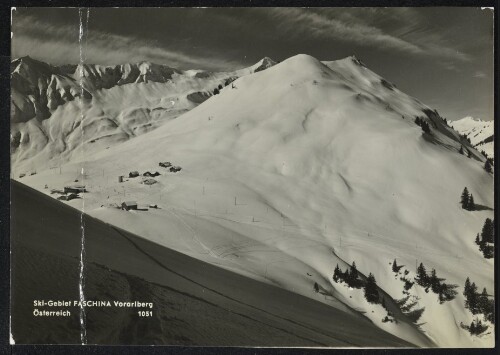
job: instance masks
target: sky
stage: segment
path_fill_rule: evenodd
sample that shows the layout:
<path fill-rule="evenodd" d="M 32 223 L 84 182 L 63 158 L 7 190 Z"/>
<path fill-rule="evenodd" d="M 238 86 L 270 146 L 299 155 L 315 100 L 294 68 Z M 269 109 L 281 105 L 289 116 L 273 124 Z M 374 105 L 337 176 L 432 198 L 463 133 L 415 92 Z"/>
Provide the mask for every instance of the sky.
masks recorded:
<path fill-rule="evenodd" d="M 55 65 L 74 64 L 81 62 L 108 65 L 145 61 L 168 65 L 180 69 L 201 69 L 217 71 L 233 70 L 254 64 L 266 56 L 278 61 L 303 53 L 328 61 L 355 55 L 370 69 L 396 85 L 399 89 L 438 110 L 443 117 L 454 120 L 467 116 L 489 120 L 493 120 L 493 10 L 466 7 L 388 8 L 272 8 L 90 8 L 88 13 L 75 8 L 18 8 L 12 10 L 12 57 L 29 56 Z M 80 34 L 80 22 L 83 30 Z"/>

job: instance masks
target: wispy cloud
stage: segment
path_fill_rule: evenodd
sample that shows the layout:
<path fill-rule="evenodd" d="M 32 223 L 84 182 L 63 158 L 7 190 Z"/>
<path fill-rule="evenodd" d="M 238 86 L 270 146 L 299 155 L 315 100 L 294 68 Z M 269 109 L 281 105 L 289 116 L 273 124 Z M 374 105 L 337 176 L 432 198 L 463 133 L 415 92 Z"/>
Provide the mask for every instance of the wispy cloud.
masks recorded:
<path fill-rule="evenodd" d="M 153 41 L 130 36 L 126 36 L 95 31 L 90 28 L 84 49 L 85 55 L 89 63 L 108 65 L 142 61 L 147 60 L 153 62 L 183 69 L 201 69 L 216 70 L 222 68 L 238 68 L 244 65 L 237 61 L 228 60 L 208 51 L 202 56 L 197 56 L 179 51 L 167 49 Z M 18 20 L 13 28 L 12 49 L 12 57 L 18 57 L 28 55 L 41 59 L 53 64 L 79 63 L 78 22 L 73 26 L 54 26 L 29 16 Z"/>
<path fill-rule="evenodd" d="M 357 9 L 334 9 L 318 12 L 313 9 L 297 8 L 276 8 L 263 10 L 275 19 L 279 30 L 284 31 L 289 35 L 294 37 L 301 36 L 309 36 L 353 43 L 357 45 L 375 47 L 379 49 L 395 50 L 407 54 L 439 57 L 464 61 L 470 60 L 469 56 L 452 47 L 444 38 L 424 27 L 419 23 L 418 14 L 412 9 L 407 8 L 397 9 Z M 377 27 L 377 22 L 385 24 Z"/>

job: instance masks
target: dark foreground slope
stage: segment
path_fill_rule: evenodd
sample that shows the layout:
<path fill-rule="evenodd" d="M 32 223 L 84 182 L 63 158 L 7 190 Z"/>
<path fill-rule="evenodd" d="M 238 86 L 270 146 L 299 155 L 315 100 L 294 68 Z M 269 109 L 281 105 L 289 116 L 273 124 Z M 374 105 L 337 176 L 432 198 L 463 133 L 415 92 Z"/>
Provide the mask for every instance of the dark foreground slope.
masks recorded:
<path fill-rule="evenodd" d="M 79 307 L 69 307 L 71 317 L 33 317 L 33 300 L 79 300 L 79 269 L 82 223 L 85 235 L 84 291 L 85 299 L 154 302 L 153 317 L 141 319 L 134 308 L 96 307 L 86 308 L 86 335 L 88 343 L 105 344 L 151 344 L 279 346 L 388 347 L 413 346 L 381 330 L 362 317 L 346 313 L 305 297 L 224 270 L 155 244 L 92 218 L 12 180 L 12 234 L 12 335 L 17 344 L 28 343 L 80 343 Z M 36 307 L 40 309 L 57 310 L 63 307 Z"/>

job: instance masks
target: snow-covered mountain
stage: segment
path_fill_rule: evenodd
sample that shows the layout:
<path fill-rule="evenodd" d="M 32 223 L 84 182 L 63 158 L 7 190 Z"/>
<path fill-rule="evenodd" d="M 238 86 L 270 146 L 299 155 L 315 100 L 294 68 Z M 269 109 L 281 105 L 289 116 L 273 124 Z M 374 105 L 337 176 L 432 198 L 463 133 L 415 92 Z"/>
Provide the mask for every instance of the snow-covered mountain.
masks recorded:
<path fill-rule="evenodd" d="M 183 71 L 149 62 L 109 66 L 87 64 L 81 65 L 68 65 L 57 67 L 24 56 L 11 62 L 11 142 L 12 166 L 14 171 L 35 170 L 48 166 L 55 166 L 72 159 L 74 155 L 84 155 L 104 149 L 149 131 L 191 109 L 211 96 L 216 88 L 220 88 L 238 77 L 269 68 L 274 62 L 266 57 L 251 67 L 231 72 L 215 73 L 198 70 Z"/>
<path fill-rule="evenodd" d="M 297 55 L 262 71 L 250 70 L 196 107 L 177 114 L 176 119 L 163 119 L 156 129 L 92 153 L 86 149 L 56 171 L 49 169 L 21 178 L 22 182 L 47 193 L 78 180 L 89 191 L 77 199 L 65 202 L 100 219 L 160 244 L 241 274 L 288 289 L 353 314 L 361 312 L 380 328 L 419 346 L 473 347 L 492 346 L 494 339 L 492 328 L 480 337 L 473 336 L 459 325 L 470 324 L 475 317 L 464 306 L 463 286 L 466 276 L 490 293 L 494 293 L 493 260 L 484 258 L 474 241 L 486 218 L 493 218 L 493 177 L 483 169 L 485 158 L 442 119 L 436 111 L 400 91 L 392 84 L 371 71 L 354 56 L 324 63 L 308 55 Z M 165 98 L 157 83 L 140 83 L 142 98 L 126 85 L 93 93 L 92 99 L 75 100 L 74 115 L 84 106 L 86 114 L 74 121 L 87 128 L 98 117 L 122 117 L 127 107 L 146 101 L 159 105 L 167 103 L 175 96 Z M 362 276 L 374 275 L 385 305 L 366 302 L 362 289 L 352 288 L 331 279 L 337 264 L 343 271 L 354 262 Z M 419 262 L 450 284 L 458 285 L 456 299 L 440 303 L 437 293 L 413 283 Z M 474 196 L 478 210 L 466 211 L 458 204 L 465 185 Z M 143 209 L 127 212 L 114 208 L 125 200 L 136 201 Z M 73 103 L 67 103 L 54 111 L 51 115 L 61 122 Z M 160 176 L 117 179 L 132 172 L 159 172 Z M 178 88 L 193 78 L 184 73 L 171 75 Z M 166 161 L 181 167 L 176 174 L 158 165 Z M 208 73 L 215 84 L 228 77 Z M 391 264 L 395 258 L 401 269 L 393 273 Z M 82 139 L 80 130 L 75 130 L 74 145 Z M 462 146 L 470 152 L 470 157 L 459 153 Z M 53 130 L 51 134 L 56 140 L 62 132 Z"/>
<path fill-rule="evenodd" d="M 494 121 L 485 121 L 468 116 L 459 120 L 453 121 L 449 121 L 449 123 L 455 130 L 461 134 L 465 134 L 471 141 L 472 145 L 478 150 L 486 153 L 488 157 L 494 158 Z"/>

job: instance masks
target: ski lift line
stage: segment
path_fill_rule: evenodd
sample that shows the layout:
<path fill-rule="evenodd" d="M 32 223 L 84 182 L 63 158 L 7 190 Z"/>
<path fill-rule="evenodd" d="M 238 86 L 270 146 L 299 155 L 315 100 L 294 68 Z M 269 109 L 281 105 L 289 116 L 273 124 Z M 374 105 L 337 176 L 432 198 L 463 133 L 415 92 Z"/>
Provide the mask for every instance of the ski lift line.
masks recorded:
<path fill-rule="evenodd" d="M 360 246 L 355 243 L 353 244 L 353 238 L 364 240 L 369 240 L 375 238 L 389 241 L 393 244 L 397 244 L 408 249 L 413 249 L 414 247 L 412 243 L 390 238 L 374 233 L 358 229 L 351 229 L 348 230 L 361 232 L 369 234 L 371 236 L 357 235 L 359 234 L 350 235 L 349 242 L 351 244 L 344 244 L 343 247 L 352 246 Z M 211 213 L 207 213 L 200 216 L 222 219 L 230 222 L 251 225 L 255 226 L 255 223 L 259 223 L 259 227 L 266 228 L 276 231 L 281 231 L 282 228 L 273 227 L 273 224 L 266 221 L 253 222 L 251 223 L 220 216 Z M 456 255 L 437 253 L 429 249 L 420 247 L 418 249 L 432 255 L 456 259 L 457 259 L 478 265 L 480 264 L 476 262 Z M 319 234 L 332 239 L 341 241 L 341 237 L 337 237 L 329 234 L 319 233 Z M 292 232 L 293 231 L 287 231 L 287 235 L 294 234 L 302 237 L 305 235 Z M 313 239 L 310 240 L 322 245 L 327 246 L 325 243 Z M 181 208 L 179 209 L 175 208 L 171 208 L 174 210 L 180 210 L 188 213 L 191 211 Z M 312 232 L 310 229 L 302 227 L 297 227 L 301 230 Z M 264 240 L 265 241 L 279 240 L 278 238 L 275 237 Z M 280 238 L 282 239 L 295 238 L 290 236 Z M 404 251 L 405 254 L 410 255 L 414 255 L 414 254 Z M 239 215 L 245 217 L 252 217 L 249 215 Z M 310 234 L 308 237 L 312 237 Z M 401 250 L 397 251 L 401 253 Z"/>

